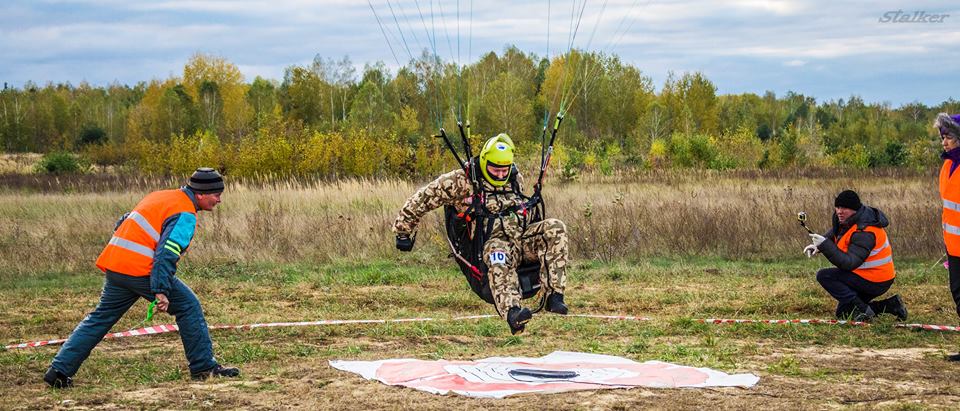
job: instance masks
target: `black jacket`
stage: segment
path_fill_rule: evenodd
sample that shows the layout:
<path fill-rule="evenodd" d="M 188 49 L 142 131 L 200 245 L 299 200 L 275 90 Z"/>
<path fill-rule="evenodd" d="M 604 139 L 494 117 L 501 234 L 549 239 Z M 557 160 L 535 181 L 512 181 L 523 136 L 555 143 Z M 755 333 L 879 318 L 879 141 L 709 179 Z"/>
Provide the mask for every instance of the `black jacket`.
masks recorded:
<path fill-rule="evenodd" d="M 843 270 L 852 271 L 861 265 L 876 245 L 876 239 L 874 234 L 863 230 L 868 226 L 884 228 L 890 225 L 887 217 L 878 209 L 864 205 L 853 215 L 847 223 L 841 226 L 835 213 L 832 218 L 833 228 L 823 235 L 827 238 L 817 249 L 834 265 Z M 840 251 L 836 242 L 851 229 L 858 230 L 852 234 L 847 252 Z"/>

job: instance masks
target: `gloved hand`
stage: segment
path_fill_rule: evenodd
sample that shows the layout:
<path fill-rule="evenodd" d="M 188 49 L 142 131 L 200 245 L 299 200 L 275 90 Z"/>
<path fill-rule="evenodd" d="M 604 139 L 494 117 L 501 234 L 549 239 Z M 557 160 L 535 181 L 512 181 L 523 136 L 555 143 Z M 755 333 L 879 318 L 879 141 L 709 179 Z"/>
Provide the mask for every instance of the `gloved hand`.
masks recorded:
<path fill-rule="evenodd" d="M 817 234 L 810 233 L 809 235 L 815 247 L 819 247 L 826 239 L 824 236 Z"/>
<path fill-rule="evenodd" d="M 416 236 L 415 235 L 411 237 L 409 234 L 401 233 L 396 235 L 396 248 L 401 251 L 407 252 L 412 251 L 415 241 Z"/>
<path fill-rule="evenodd" d="M 809 258 L 811 258 L 819 252 L 819 251 L 816 245 L 812 244 L 810 244 L 803 249 L 803 253 Z"/>

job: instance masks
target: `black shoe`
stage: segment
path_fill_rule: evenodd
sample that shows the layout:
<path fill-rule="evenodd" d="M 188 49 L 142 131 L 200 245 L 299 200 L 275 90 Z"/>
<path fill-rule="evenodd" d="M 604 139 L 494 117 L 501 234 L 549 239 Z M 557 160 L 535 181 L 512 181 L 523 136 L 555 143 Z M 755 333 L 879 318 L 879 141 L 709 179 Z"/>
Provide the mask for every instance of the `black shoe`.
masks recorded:
<path fill-rule="evenodd" d="M 867 322 L 877 315 L 871 307 L 860 300 L 857 299 L 851 302 L 843 304 L 839 304 L 835 313 L 838 320 L 848 320 L 858 322 Z"/>
<path fill-rule="evenodd" d="M 52 367 L 50 367 L 44 375 L 43 380 L 49 385 L 54 388 L 69 388 L 73 386 L 73 382 L 72 378 L 66 376 Z"/>
<path fill-rule="evenodd" d="M 532 314 L 527 308 L 511 307 L 508 312 L 507 317 L 507 321 L 510 327 L 512 336 L 524 332 L 525 324 L 532 318 Z"/>
<path fill-rule="evenodd" d="M 906 321 L 908 313 L 904 303 L 899 295 L 895 295 L 884 300 L 871 302 L 868 304 L 875 314 L 879 315 L 885 313 L 893 315 L 900 321 Z"/>
<path fill-rule="evenodd" d="M 946 357 L 947 361 L 960 361 L 960 353 L 957 354 L 949 355 Z"/>
<path fill-rule="evenodd" d="M 907 309 L 900 296 L 899 295 L 895 295 L 887 300 L 890 308 L 887 312 L 896 316 L 899 321 L 906 321 L 908 317 Z"/>
<path fill-rule="evenodd" d="M 851 320 L 857 322 L 868 322 L 876 316 L 875 312 L 868 306 L 864 307 L 866 308 L 859 307 L 852 313 Z"/>
<path fill-rule="evenodd" d="M 218 365 L 208 370 L 195 373 L 191 373 L 191 380 L 204 380 L 213 377 L 227 377 L 231 378 L 236 377 L 240 375 L 240 371 L 238 368 L 230 367 L 223 367 L 222 365 Z"/>
<path fill-rule="evenodd" d="M 549 312 L 565 315 L 568 313 L 568 308 L 565 304 L 563 298 L 564 298 L 563 294 L 559 293 L 553 293 L 547 297 L 546 310 Z"/>

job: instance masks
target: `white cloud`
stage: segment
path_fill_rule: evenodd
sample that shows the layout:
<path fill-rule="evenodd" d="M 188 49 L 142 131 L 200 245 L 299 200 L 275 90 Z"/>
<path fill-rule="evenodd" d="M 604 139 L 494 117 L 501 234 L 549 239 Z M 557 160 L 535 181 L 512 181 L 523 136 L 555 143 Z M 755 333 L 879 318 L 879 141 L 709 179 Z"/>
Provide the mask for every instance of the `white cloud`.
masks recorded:
<path fill-rule="evenodd" d="M 455 54 L 459 38 L 462 59 L 475 59 L 486 51 L 501 51 L 504 45 L 515 44 L 523 51 L 554 55 L 566 50 L 572 15 L 578 13 L 571 5 L 586 4 L 574 47 L 613 52 L 658 79 L 668 71 L 699 70 L 721 77 L 736 67 L 762 62 L 769 70 L 803 67 L 804 73 L 829 72 L 868 60 L 856 68 L 866 78 L 878 72 L 902 72 L 902 82 L 920 81 L 920 73 L 942 73 L 960 65 L 960 55 L 949 53 L 927 58 L 939 50 L 960 44 L 960 32 L 949 18 L 945 24 L 880 24 L 877 19 L 886 11 L 906 8 L 900 1 L 880 0 L 868 3 L 785 0 L 611 0 L 602 2 L 552 1 L 549 17 L 545 1 L 503 1 L 473 2 L 472 18 L 466 2 L 460 2 L 460 20 L 453 0 L 442 0 L 443 19 L 436 1 L 419 0 L 420 11 L 412 0 L 371 0 L 402 62 L 408 60 L 388 5 L 392 5 L 414 56 L 428 45 L 424 25 L 437 32 L 438 52 L 447 59 Z M 123 0 L 9 0 L 0 16 L 0 48 L 6 51 L 0 78 L 19 84 L 29 79 L 39 82 L 76 78 L 102 84 L 119 78 L 125 81 L 145 80 L 177 71 L 196 50 L 220 55 L 237 64 L 250 80 L 257 75 L 279 79 L 285 67 L 310 61 L 315 54 L 337 58 L 348 54 L 356 64 L 378 61 L 395 62 L 366 1 L 351 0 L 198 0 L 127 1 Z M 916 6 L 934 12 L 960 16 L 956 6 L 945 4 L 938 7 Z M 747 81 L 777 81 L 775 73 L 768 78 Z M 431 3 L 438 18 L 430 19 Z"/>
<path fill-rule="evenodd" d="M 731 3 L 734 7 L 771 13 L 781 16 L 788 16 L 797 14 L 805 9 L 804 3 L 799 1 L 777 0 L 736 0 Z"/>

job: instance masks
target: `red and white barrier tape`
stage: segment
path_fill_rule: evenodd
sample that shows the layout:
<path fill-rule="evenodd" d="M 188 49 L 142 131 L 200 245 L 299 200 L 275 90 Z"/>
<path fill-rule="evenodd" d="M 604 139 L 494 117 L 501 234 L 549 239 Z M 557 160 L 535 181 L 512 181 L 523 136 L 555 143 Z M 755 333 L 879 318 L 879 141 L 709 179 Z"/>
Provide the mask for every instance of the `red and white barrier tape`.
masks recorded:
<path fill-rule="evenodd" d="M 960 327 L 952 326 L 939 325 L 927 324 L 904 324 L 896 324 L 895 327 L 900 328 L 906 328 L 927 330 L 940 331 L 960 331 Z"/>
<path fill-rule="evenodd" d="M 171 332 L 179 330 L 176 324 L 165 324 L 164 325 L 150 326 L 121 332 L 111 333 L 104 336 L 105 339 L 158 334 Z M 67 339 L 54 339 L 52 340 L 36 341 L 4 346 L 5 349 L 30 348 L 48 345 L 57 345 L 65 343 Z"/>
<path fill-rule="evenodd" d="M 332 325 L 357 324 L 375 324 L 444 321 L 456 321 L 491 318 L 498 317 L 494 315 L 475 315 L 455 317 L 447 319 L 423 318 L 389 319 L 324 320 L 299 322 L 258 323 L 239 325 L 217 325 L 209 326 L 210 329 L 243 329 Z M 734 319 L 695 319 L 694 321 L 710 324 L 738 324 L 749 323 L 772 324 L 816 324 L 839 325 L 866 326 L 870 323 L 849 321 L 809 319 L 772 320 Z M 178 331 L 177 325 L 171 324 L 165 324 L 107 334 L 104 339 L 160 334 Z M 650 321 L 652 318 L 631 316 L 588 314 L 571 314 L 570 317 L 636 321 Z M 960 331 L 960 327 L 928 324 L 895 324 L 894 327 L 939 331 Z M 63 344 L 67 339 L 51 339 L 4 346 L 5 350 Z"/>
<path fill-rule="evenodd" d="M 568 317 L 594 318 L 601 319 L 623 320 L 636 321 L 649 321 L 653 319 L 646 317 L 625 316 L 615 315 L 582 314 L 569 314 Z"/>
<path fill-rule="evenodd" d="M 742 319 L 697 319 L 694 321 L 711 324 L 751 324 L 755 323 L 762 324 L 817 324 L 840 325 L 865 326 L 870 324 L 866 322 L 863 322 L 836 320 L 804 319 L 778 319 L 764 320 Z"/>
<path fill-rule="evenodd" d="M 740 324 L 745 323 L 782 324 L 818 324 L 839 325 L 862 326 L 869 326 L 871 323 L 864 322 L 833 320 L 805 319 L 777 320 L 728 319 L 697 319 L 696 321 L 711 324 Z M 956 332 L 960 331 L 960 327 L 954 326 L 927 324 L 915 324 L 898 323 L 893 325 L 896 328 L 917 329 L 935 331 L 949 331 Z"/>

